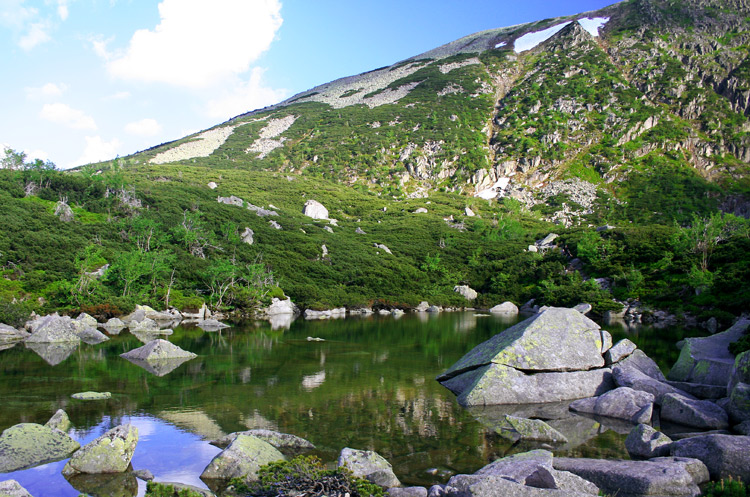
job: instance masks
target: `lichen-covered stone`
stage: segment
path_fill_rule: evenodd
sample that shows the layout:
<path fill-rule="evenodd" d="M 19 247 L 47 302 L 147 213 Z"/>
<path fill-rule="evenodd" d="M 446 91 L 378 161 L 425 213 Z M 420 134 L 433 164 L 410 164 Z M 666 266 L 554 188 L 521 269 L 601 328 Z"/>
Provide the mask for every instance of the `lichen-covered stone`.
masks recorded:
<path fill-rule="evenodd" d="M 198 356 L 194 353 L 186 351 L 166 340 L 161 339 L 157 339 L 149 342 L 143 346 L 121 354 L 121 357 L 127 359 L 151 361 L 168 359 L 185 358 L 193 358 Z"/>
<path fill-rule="evenodd" d="M 0 497 L 32 497 L 30 493 L 15 480 L 0 481 Z"/>
<path fill-rule="evenodd" d="M 0 323 L 0 344 L 15 342 L 22 340 L 28 337 L 30 335 L 26 332 L 1 323 Z"/>
<path fill-rule="evenodd" d="M 81 473 L 90 474 L 113 473 L 121 473 L 127 470 L 136 448 L 138 441 L 138 428 L 129 424 L 115 427 L 83 447 L 73 455 L 62 471 L 65 476 Z"/>
<path fill-rule="evenodd" d="M 265 441 L 274 447 L 282 451 L 286 450 L 292 452 L 315 449 L 314 445 L 308 441 L 295 435 L 287 434 L 265 429 L 254 429 L 245 431 L 232 433 L 210 442 L 210 444 L 223 449 L 227 447 L 240 435 L 253 436 Z"/>
<path fill-rule="evenodd" d="M 561 433 L 550 426 L 542 420 L 524 418 L 515 416 L 505 415 L 501 423 L 495 427 L 496 432 L 505 438 L 515 441 L 529 441 L 555 443 L 564 443 L 568 442 L 567 438 Z"/>
<path fill-rule="evenodd" d="M 87 401 L 92 401 L 107 400 L 111 398 L 111 392 L 94 392 L 90 391 L 88 392 L 83 392 L 72 394 L 71 396 L 73 399 Z"/>
<path fill-rule="evenodd" d="M 11 472 L 66 458 L 80 447 L 80 444 L 61 431 L 37 424 L 27 423 L 22 423 L 4 430 L 0 436 L 0 473 Z"/>
<path fill-rule="evenodd" d="M 669 455 L 669 447 L 672 441 L 669 437 L 646 424 L 640 424 L 632 429 L 625 441 L 626 448 L 631 458 L 649 458 L 665 456 Z"/>
<path fill-rule="evenodd" d="M 441 382 L 465 372 L 490 364 L 502 365 L 525 371 L 579 371 L 602 367 L 605 363 L 602 354 L 602 336 L 598 325 L 575 310 L 563 308 L 549 308 L 544 311 L 502 332 L 474 348 L 437 379 Z"/>
<path fill-rule="evenodd" d="M 338 467 L 346 467 L 356 476 L 364 478 L 371 482 L 386 488 L 401 486 L 400 482 L 394 473 L 391 464 L 385 459 L 374 451 L 359 450 L 348 448 L 344 448 L 341 452 L 337 462 Z"/>
<path fill-rule="evenodd" d="M 65 432 L 69 430 L 71 426 L 70 420 L 67 414 L 63 409 L 59 409 L 47 422 L 45 426 Z"/>
<path fill-rule="evenodd" d="M 80 338 L 75 334 L 75 327 L 71 319 L 66 316 L 59 316 L 55 314 L 37 319 L 30 325 L 33 331 L 31 335 L 26 340 L 27 343 L 52 343 L 71 342 L 76 343 L 80 342 Z"/>
<path fill-rule="evenodd" d="M 202 479 L 217 479 L 242 478 L 247 482 L 257 480 L 259 470 L 261 466 L 284 459 L 283 454 L 266 442 L 254 436 L 238 435 L 230 445 L 210 462 L 201 475 Z"/>
<path fill-rule="evenodd" d="M 607 365 L 610 365 L 618 362 L 632 354 L 638 347 L 629 339 L 626 338 L 619 341 L 604 354 L 605 361 Z"/>
<path fill-rule="evenodd" d="M 746 482 L 750 481 L 750 437 L 718 434 L 706 435 L 688 438 L 673 442 L 670 447 L 671 454 L 678 457 L 698 459 L 704 463 L 708 469 L 711 479 L 716 480 L 729 478 L 740 479 Z"/>

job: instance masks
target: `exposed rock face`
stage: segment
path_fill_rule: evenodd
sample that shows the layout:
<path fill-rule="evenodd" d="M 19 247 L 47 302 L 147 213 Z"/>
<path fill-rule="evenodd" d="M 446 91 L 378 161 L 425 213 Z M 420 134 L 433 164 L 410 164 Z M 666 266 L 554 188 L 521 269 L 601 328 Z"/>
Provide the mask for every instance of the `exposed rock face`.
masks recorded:
<path fill-rule="evenodd" d="M 0 435 L 0 473 L 12 472 L 67 458 L 80 447 L 80 444 L 61 431 L 45 426 L 29 423 L 23 423 L 11 427 L 3 431 Z"/>
<path fill-rule="evenodd" d="M 71 425 L 70 419 L 65 411 L 60 408 L 48 421 L 45 425 L 47 427 L 59 430 L 63 432 L 67 432 L 70 429 Z"/>
<path fill-rule="evenodd" d="M 126 327 L 125 323 L 121 320 L 118 318 L 111 318 L 104 324 L 104 328 L 108 330 L 120 330 Z"/>
<path fill-rule="evenodd" d="M 671 393 L 663 395 L 661 405 L 660 418 L 683 425 L 703 429 L 724 429 L 729 427 L 729 422 L 727 412 L 713 402 L 705 400 L 704 401 L 692 399 L 678 394 Z"/>
<path fill-rule="evenodd" d="M 649 458 L 668 456 L 672 441 L 669 437 L 646 424 L 638 424 L 630 433 L 626 439 L 625 444 L 627 450 L 630 456 L 635 459 L 642 458 L 648 459 Z"/>
<path fill-rule="evenodd" d="M 77 451 L 63 469 L 63 475 L 67 476 L 79 473 L 93 474 L 108 473 L 121 473 L 127 470 L 138 442 L 138 428 L 129 424 L 115 427 Z"/>
<path fill-rule="evenodd" d="M 390 254 L 392 254 L 391 250 L 385 245 L 383 244 L 374 243 L 373 246 L 378 249 L 382 250 L 387 253 Z"/>
<path fill-rule="evenodd" d="M 478 295 L 476 291 L 472 289 L 467 285 L 461 285 L 459 286 L 455 286 L 453 290 L 454 292 L 458 293 L 463 296 L 466 300 L 471 301 L 476 299 Z"/>
<path fill-rule="evenodd" d="M 297 436 L 264 429 L 254 429 L 241 432 L 232 433 L 211 442 L 210 444 L 223 449 L 227 447 L 240 435 L 253 436 L 266 442 L 283 452 L 288 451 L 293 453 L 296 452 L 315 449 L 314 445 L 308 441 L 302 438 Z"/>
<path fill-rule="evenodd" d="M 740 479 L 746 482 L 750 480 L 750 437 L 715 434 L 711 434 L 683 439 L 675 442 L 670 447 L 672 456 L 700 459 L 707 467 L 712 480 L 716 480 L 729 478 Z"/>
<path fill-rule="evenodd" d="M 381 456 L 374 451 L 358 450 L 348 448 L 344 448 L 341 452 L 337 463 L 338 467 L 347 467 L 356 476 L 364 478 L 371 482 L 386 488 L 401 486 L 400 482 L 394 473 L 391 464 Z"/>
<path fill-rule="evenodd" d="M 243 233 L 240 235 L 243 242 L 251 246 L 254 242 L 254 233 L 252 229 L 248 227 L 246 227 Z"/>
<path fill-rule="evenodd" d="M 491 308 L 489 312 L 499 314 L 518 315 L 519 311 L 518 307 L 514 304 L 512 302 L 506 301 Z"/>
<path fill-rule="evenodd" d="M 648 392 L 639 391 L 626 387 L 620 387 L 595 398 L 581 399 L 570 403 L 570 410 L 621 419 L 636 423 L 646 423 L 650 422 L 653 410 L 654 396 Z"/>
<path fill-rule="evenodd" d="M 458 396 L 458 402 L 463 406 L 480 405 L 557 402 L 601 395 L 612 388 L 611 371 L 603 367 L 604 336 L 598 325 L 574 309 L 548 308 L 538 314 L 504 331 L 473 349 L 437 379 Z"/>
<path fill-rule="evenodd" d="M 696 497 L 702 495 L 698 485 L 708 481 L 709 475 L 705 465 L 696 459 L 678 458 L 657 458 L 646 461 L 603 460 L 580 458 L 554 458 L 553 465 L 555 469 L 571 472 L 597 485 L 604 493 L 621 497 L 670 496 L 687 496 Z"/>
<path fill-rule="evenodd" d="M 302 213 L 305 215 L 313 219 L 321 219 L 323 220 L 328 219 L 329 214 L 327 209 L 319 202 L 311 199 L 305 202 Z"/>
<path fill-rule="evenodd" d="M 750 351 L 746 351 L 737 356 L 727 387 L 727 393 L 729 396 L 729 402 L 727 408 L 732 419 L 737 422 L 750 421 Z"/>
<path fill-rule="evenodd" d="M 214 458 L 205 469 L 201 475 L 202 479 L 226 479 L 238 477 L 248 482 L 256 480 L 258 471 L 262 465 L 285 459 L 282 453 L 265 441 L 253 436 L 238 434 L 234 441 L 223 451 Z"/>

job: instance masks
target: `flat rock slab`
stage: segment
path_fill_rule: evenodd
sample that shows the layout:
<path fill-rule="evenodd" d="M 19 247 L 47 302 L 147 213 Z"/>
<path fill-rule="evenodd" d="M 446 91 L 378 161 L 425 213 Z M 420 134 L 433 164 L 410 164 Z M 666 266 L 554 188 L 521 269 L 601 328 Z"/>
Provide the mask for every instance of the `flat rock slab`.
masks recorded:
<path fill-rule="evenodd" d="M 603 367 L 604 361 L 602 355 L 602 336 L 600 328 L 597 324 L 573 309 L 557 308 L 550 308 L 509 328 L 474 348 L 437 379 L 441 382 L 468 371 L 491 364 L 502 365 L 525 371 L 580 371 Z"/>
<path fill-rule="evenodd" d="M 308 441 L 302 438 L 297 436 L 264 429 L 255 429 L 245 431 L 232 433 L 218 439 L 211 441 L 210 444 L 223 449 L 227 447 L 240 435 L 253 436 L 265 441 L 274 447 L 282 451 L 288 450 L 293 452 L 316 449 L 314 445 Z"/>
<path fill-rule="evenodd" d="M 230 445 L 210 462 L 201 475 L 201 479 L 219 479 L 242 478 L 247 482 L 257 480 L 260 467 L 275 461 L 284 460 L 283 454 L 266 442 L 256 437 L 244 435 L 238 435 Z"/>
<path fill-rule="evenodd" d="M 138 442 L 138 428 L 129 424 L 115 427 L 83 447 L 73 455 L 63 469 L 63 475 L 68 476 L 81 473 L 90 474 L 124 473 L 129 466 Z"/>
<path fill-rule="evenodd" d="M 701 460 L 707 467 L 713 481 L 728 478 L 740 479 L 746 482 L 750 482 L 750 437 L 715 434 L 688 438 L 674 442 L 671 446 L 671 454 L 678 457 L 688 457 Z"/>
<path fill-rule="evenodd" d="M 628 387 L 619 387 L 598 397 L 577 400 L 570 404 L 570 409 L 575 412 L 581 412 L 620 419 L 635 423 L 648 423 L 651 419 L 653 411 L 654 396 L 647 392 L 632 389 Z"/>
<path fill-rule="evenodd" d="M 614 387 L 611 376 L 611 370 L 607 368 L 585 371 L 526 374 L 511 367 L 495 364 L 491 364 L 443 382 L 443 385 L 458 394 L 457 400 L 460 405 L 465 406 L 542 403 L 557 402 L 601 395 Z"/>
<path fill-rule="evenodd" d="M 446 488 L 445 496 L 468 497 L 589 497 L 594 494 L 571 491 L 567 489 L 560 489 L 538 488 L 521 484 L 499 476 L 457 475 L 450 479 Z"/>
<path fill-rule="evenodd" d="M 703 463 L 695 459 L 677 458 L 657 458 L 647 461 L 610 460 L 579 458 L 554 458 L 553 465 L 555 469 L 571 472 L 597 485 L 604 493 L 621 497 L 670 496 L 686 496 L 697 497 L 702 495 L 698 485 L 709 480 L 709 472 Z"/>
<path fill-rule="evenodd" d="M 727 378 L 731 375 L 735 359 L 728 349 L 729 344 L 741 338 L 750 326 L 750 319 L 745 318 L 740 320 L 726 331 L 705 338 L 687 338 L 677 361 L 668 375 L 669 379 L 675 381 L 726 386 Z"/>
<path fill-rule="evenodd" d="M 374 451 L 360 450 L 349 448 L 344 448 L 341 452 L 337 464 L 338 467 L 346 467 L 352 472 L 354 476 L 364 478 L 373 483 L 381 486 L 385 488 L 397 487 L 401 486 L 400 482 L 394 473 L 391 464 L 384 458 Z"/>
<path fill-rule="evenodd" d="M 83 392 L 72 394 L 71 398 L 78 400 L 89 401 L 95 401 L 106 400 L 111 399 L 112 396 L 110 392 L 96 392 L 91 391 L 87 392 Z"/>
<path fill-rule="evenodd" d="M 567 443 L 568 439 L 561 433 L 553 428 L 542 420 L 505 415 L 501 421 L 495 428 L 496 432 L 504 438 L 516 441 L 528 441 L 554 443 Z"/>
<path fill-rule="evenodd" d="M 705 400 L 696 400 L 684 397 L 685 396 L 670 393 L 663 396 L 660 414 L 661 419 L 687 426 L 704 429 L 724 429 L 729 427 L 729 417 L 726 411 L 711 401 Z"/>
<path fill-rule="evenodd" d="M 7 480 L 5 481 L 0 481 L 0 497 L 32 497 L 30 493 L 15 480 Z"/>
<path fill-rule="evenodd" d="M 22 423 L 6 429 L 0 436 L 0 472 L 5 473 L 24 469 L 67 458 L 80 447 L 80 444 L 61 431 L 37 424 L 27 423 Z"/>
<path fill-rule="evenodd" d="M 609 365 L 616 363 L 631 355 L 637 348 L 636 344 L 626 338 L 618 342 L 604 353 L 605 363 Z"/>

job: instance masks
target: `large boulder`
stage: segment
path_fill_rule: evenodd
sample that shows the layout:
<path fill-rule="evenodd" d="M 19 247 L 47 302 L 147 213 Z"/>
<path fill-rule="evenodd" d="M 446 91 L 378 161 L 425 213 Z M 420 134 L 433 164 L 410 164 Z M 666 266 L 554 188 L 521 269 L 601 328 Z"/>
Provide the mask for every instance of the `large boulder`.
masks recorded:
<path fill-rule="evenodd" d="M 739 320 L 726 331 L 708 337 L 696 338 L 686 338 L 685 343 L 680 352 L 680 356 L 668 375 L 669 380 L 682 382 L 715 385 L 726 385 L 727 379 L 732 373 L 735 359 L 728 349 L 729 344 L 736 341 L 744 335 L 750 326 L 750 319 Z"/>
<path fill-rule="evenodd" d="M 687 438 L 673 442 L 670 447 L 671 454 L 678 457 L 693 458 L 701 460 L 707 467 L 712 480 L 717 480 L 729 478 L 740 479 L 745 482 L 750 482 L 750 437 L 715 434 L 706 435 Z"/>
<path fill-rule="evenodd" d="M 299 310 L 297 306 L 292 302 L 291 297 L 283 300 L 277 298 L 273 298 L 271 304 L 265 310 L 266 316 L 270 317 L 282 315 L 294 315 L 299 314 Z"/>
<path fill-rule="evenodd" d="M 5 497 L 32 497 L 30 493 L 15 480 L 0 481 L 0 496 Z"/>
<path fill-rule="evenodd" d="M 75 332 L 76 328 L 72 320 L 68 317 L 54 314 L 39 318 L 30 323 L 32 333 L 26 340 L 27 343 L 64 343 L 66 342 L 79 343 L 80 339 Z"/>
<path fill-rule="evenodd" d="M 729 419 L 726 411 L 711 401 L 692 399 L 678 394 L 670 393 L 664 395 L 662 399 L 660 415 L 661 419 L 687 426 L 703 429 L 725 429 L 729 427 Z"/>
<path fill-rule="evenodd" d="M 632 389 L 627 387 L 619 387 L 598 397 L 576 400 L 570 404 L 570 409 L 574 411 L 627 420 L 634 423 L 650 423 L 653 411 L 654 396 L 649 393 Z"/>
<path fill-rule="evenodd" d="M 256 437 L 239 434 L 231 444 L 213 459 L 201 474 L 201 479 L 220 479 L 241 478 L 248 482 L 257 480 L 260 467 L 275 461 L 284 460 L 284 455 L 267 442 Z"/>
<path fill-rule="evenodd" d="M 507 301 L 490 308 L 490 312 L 494 314 L 499 314 L 518 315 L 519 311 L 518 307 L 511 302 Z"/>
<path fill-rule="evenodd" d="M 321 219 L 323 220 L 328 219 L 329 214 L 327 209 L 319 202 L 315 200 L 310 199 L 304 204 L 303 209 L 303 215 L 307 216 L 313 219 Z"/>
<path fill-rule="evenodd" d="M 126 471 L 129 466 L 138 442 L 138 428 L 132 425 L 127 424 L 115 427 L 83 447 L 73 455 L 63 469 L 63 475 L 68 476 L 82 473 L 89 474 L 112 473 L 121 473 Z"/>
<path fill-rule="evenodd" d="M 736 359 L 728 382 L 727 391 L 729 398 L 727 409 L 733 421 L 737 422 L 750 421 L 750 351 L 746 351 L 738 355 Z"/>
<path fill-rule="evenodd" d="M 20 341 L 25 339 L 29 337 L 29 333 L 26 332 L 1 323 L 0 324 L 0 344 Z"/>
<path fill-rule="evenodd" d="M 657 457 L 668 456 L 672 441 L 669 437 L 646 424 L 640 424 L 632 429 L 625 441 L 626 448 L 632 459 L 642 458 L 647 459 Z"/>
<path fill-rule="evenodd" d="M 51 428 L 59 430 L 63 432 L 67 432 L 71 428 L 71 423 L 69 418 L 67 414 L 63 409 L 59 409 L 45 424 L 45 426 Z"/>
<path fill-rule="evenodd" d="M 553 465 L 555 469 L 571 472 L 595 484 L 606 494 L 619 497 L 676 496 L 696 497 L 701 495 L 699 485 L 709 480 L 708 471 L 703 463 L 695 459 L 677 458 L 656 458 L 646 461 L 611 460 L 580 458 L 554 458 Z"/>
<path fill-rule="evenodd" d="M 374 451 L 360 450 L 345 448 L 341 452 L 337 464 L 338 467 L 346 467 L 352 472 L 354 476 L 364 478 L 373 483 L 386 488 L 402 486 L 400 482 L 394 473 L 391 464 L 385 459 Z"/>
<path fill-rule="evenodd" d="M 227 447 L 240 435 L 253 436 L 265 441 L 274 447 L 282 451 L 296 452 L 315 449 L 314 445 L 308 441 L 295 435 L 287 434 L 265 429 L 254 429 L 245 431 L 232 433 L 210 442 L 210 444 L 223 449 Z"/>
<path fill-rule="evenodd" d="M 604 360 L 602 356 L 602 333 L 598 325 L 573 309 L 558 308 L 550 308 L 507 329 L 474 348 L 437 379 L 441 382 L 465 372 L 491 364 L 503 365 L 525 371 L 563 372 L 588 370 L 604 366 Z"/>
<path fill-rule="evenodd" d="M 158 339 L 149 342 L 143 346 L 122 354 L 121 357 L 131 360 L 153 361 L 169 359 L 194 358 L 198 356 L 191 352 L 184 350 L 168 341 L 162 339 Z"/>
<path fill-rule="evenodd" d="M 605 363 L 609 365 L 614 364 L 626 358 L 636 351 L 637 345 L 627 338 L 619 341 L 607 351 L 604 353 Z"/>
<path fill-rule="evenodd" d="M 668 384 L 663 374 L 654 361 L 649 358 L 649 357 L 639 349 L 613 366 L 612 372 L 615 383 L 620 387 L 627 387 L 637 390 L 647 392 L 654 395 L 656 404 L 660 404 L 664 394 L 673 393 L 691 397 L 690 395 Z"/>
<path fill-rule="evenodd" d="M 45 426 L 29 423 L 22 423 L 4 430 L 0 436 L 0 473 L 12 472 L 67 458 L 80 447 L 80 444 L 61 431 Z"/>
<path fill-rule="evenodd" d="M 476 291 L 471 288 L 467 285 L 458 285 L 454 287 L 453 291 L 463 296 L 466 300 L 471 301 L 475 300 L 478 295 Z"/>

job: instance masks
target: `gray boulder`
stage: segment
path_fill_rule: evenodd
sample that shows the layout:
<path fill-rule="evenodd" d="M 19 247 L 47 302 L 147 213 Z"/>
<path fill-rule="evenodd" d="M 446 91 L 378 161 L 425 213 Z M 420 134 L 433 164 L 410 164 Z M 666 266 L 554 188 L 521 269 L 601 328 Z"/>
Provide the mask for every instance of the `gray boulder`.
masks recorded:
<path fill-rule="evenodd" d="M 499 424 L 495 426 L 495 430 L 504 438 L 512 440 L 516 442 L 521 440 L 526 441 L 556 443 L 567 443 L 568 439 L 561 433 L 553 428 L 542 420 L 505 415 Z"/>
<path fill-rule="evenodd" d="M 626 387 L 619 387 L 598 397 L 582 399 L 570 403 L 570 409 L 574 411 L 627 420 L 634 423 L 650 423 L 653 411 L 654 396 L 650 393 L 636 390 Z"/>
<path fill-rule="evenodd" d="M 604 354 L 605 362 L 608 365 L 615 364 L 629 356 L 637 349 L 637 346 L 630 340 L 626 338 L 618 342 Z"/>
<path fill-rule="evenodd" d="M 592 305 L 587 303 L 583 303 L 576 305 L 573 309 L 583 314 L 588 314 L 592 309 Z"/>
<path fill-rule="evenodd" d="M 660 415 L 661 419 L 687 426 L 704 429 L 724 429 L 729 427 L 729 419 L 726 411 L 711 401 L 705 400 L 695 400 L 678 394 L 670 393 L 662 396 L 662 401 Z"/>
<path fill-rule="evenodd" d="M 337 464 L 338 467 L 345 467 L 352 471 L 353 475 L 359 477 L 364 478 L 373 483 L 386 488 L 401 486 L 400 482 L 394 473 L 391 464 L 385 459 L 374 451 L 360 450 L 345 448 L 341 452 Z"/>
<path fill-rule="evenodd" d="M 149 342 L 143 346 L 122 354 L 121 357 L 131 360 L 155 361 L 169 359 L 194 358 L 198 356 L 192 352 L 186 351 L 166 340 L 158 339 Z"/>
<path fill-rule="evenodd" d="M 668 393 L 680 394 L 690 398 L 690 395 L 668 384 L 664 376 L 654 361 L 649 358 L 639 348 L 630 355 L 613 366 L 612 371 L 613 377 L 616 384 L 621 387 L 629 387 L 633 389 L 647 392 L 654 395 L 656 404 L 660 404 L 662 396 Z"/>
<path fill-rule="evenodd" d="M 219 321 L 215 319 L 206 319 L 206 320 L 199 322 L 197 326 L 205 331 L 217 331 L 226 328 L 230 327 L 230 326 Z"/>
<path fill-rule="evenodd" d="M 223 449 L 227 447 L 240 435 L 253 436 L 265 441 L 282 452 L 285 451 L 295 452 L 315 449 L 314 445 L 303 438 L 266 429 L 254 429 L 245 431 L 232 433 L 218 439 L 211 441 L 210 444 Z"/>
<path fill-rule="evenodd" d="M 497 364 L 490 364 L 440 382 L 447 388 L 456 394 L 458 403 L 463 406 L 472 406 L 506 404 L 523 404 L 556 402 L 600 395 L 614 387 L 611 376 L 611 370 L 605 368 L 585 371 L 562 372 L 527 374 L 511 367 Z"/>
<path fill-rule="evenodd" d="M 256 437 L 244 435 L 238 435 L 230 445 L 210 462 L 201 475 L 201 479 L 220 479 L 241 478 L 248 482 L 257 480 L 260 467 L 275 461 L 284 460 L 284 456 L 275 448 L 266 442 Z"/>
<path fill-rule="evenodd" d="M 129 424 L 115 427 L 83 447 L 73 455 L 63 469 L 63 475 L 68 476 L 80 473 L 90 474 L 111 473 L 121 473 L 126 471 L 129 466 L 138 442 L 138 428 Z"/>
<path fill-rule="evenodd" d="M 86 327 L 96 328 L 99 325 L 96 319 L 86 313 L 80 313 L 74 321 L 81 323 Z"/>
<path fill-rule="evenodd" d="M 5 497 L 32 497 L 30 493 L 15 480 L 8 480 L 0 482 L 0 496 Z"/>
<path fill-rule="evenodd" d="M 110 330 L 116 331 L 125 328 L 126 326 L 124 322 L 118 318 L 111 318 L 102 326 L 109 331 Z"/>
<path fill-rule="evenodd" d="M 388 497 L 428 497 L 428 490 L 424 487 L 392 487 L 387 490 Z"/>
<path fill-rule="evenodd" d="M 670 380 L 683 382 L 716 385 L 725 385 L 733 370 L 735 359 L 728 349 L 729 344 L 743 337 L 750 325 L 750 319 L 745 318 L 740 320 L 726 331 L 708 337 L 698 338 L 686 338 L 678 359 L 668 376 Z"/>
<path fill-rule="evenodd" d="M 635 459 L 641 458 L 646 459 L 665 456 L 669 455 L 670 447 L 672 441 L 669 437 L 646 424 L 640 424 L 633 428 L 625 441 L 625 446 L 630 456 Z"/>
<path fill-rule="evenodd" d="M 160 330 L 159 324 L 153 319 L 144 317 L 144 318 L 138 321 L 132 320 L 129 323 L 129 328 L 132 333 L 145 332 L 155 332 Z"/>
<path fill-rule="evenodd" d="M 500 476 L 456 475 L 450 479 L 446 487 L 444 495 L 452 497 L 566 497 L 589 497 L 596 494 L 553 488 L 540 488 L 521 484 Z"/>
<path fill-rule="evenodd" d="M 1 323 L 0 324 L 0 344 L 15 342 L 26 339 L 30 334 L 26 332 Z"/>
<path fill-rule="evenodd" d="M 519 311 L 518 307 L 511 302 L 507 301 L 490 308 L 490 312 L 495 314 L 499 314 L 518 315 Z"/>
<path fill-rule="evenodd" d="M 319 202 L 311 199 L 307 200 L 303 207 L 302 214 L 313 219 L 321 219 L 323 220 L 328 219 L 329 214 L 327 209 Z"/>
<path fill-rule="evenodd" d="M 471 301 L 476 299 L 478 295 L 476 291 L 472 289 L 467 285 L 458 285 L 453 288 L 454 292 L 458 293 L 463 296 L 466 300 Z"/>
<path fill-rule="evenodd" d="M 21 423 L 6 429 L 0 435 L 0 473 L 12 472 L 67 458 L 80 447 L 80 444 L 61 431 L 45 426 L 29 423 Z"/>
<path fill-rule="evenodd" d="M 67 414 L 63 409 L 59 409 L 47 422 L 44 426 L 66 432 L 70 429 L 71 425 L 70 419 Z"/>
<path fill-rule="evenodd" d="M 666 381 L 669 385 L 687 393 L 697 398 L 716 400 L 727 396 L 727 387 L 724 385 L 714 385 L 691 383 L 672 381 Z"/>
<path fill-rule="evenodd" d="M 733 366 L 727 389 L 729 400 L 727 405 L 727 409 L 733 421 L 740 422 L 750 420 L 750 351 L 746 351 L 737 356 Z"/>
<path fill-rule="evenodd" d="M 554 458 L 553 465 L 555 469 L 571 472 L 595 484 L 606 494 L 622 497 L 669 496 L 685 496 L 696 497 L 701 495 L 699 485 L 709 480 L 708 471 L 703 463 L 695 459 L 675 458 L 657 458 L 646 461 L 613 460 L 578 458 Z"/>
<path fill-rule="evenodd" d="M 107 336 L 100 332 L 94 327 L 85 327 L 77 333 L 79 337 L 84 343 L 92 345 L 102 343 L 109 340 Z"/>
<path fill-rule="evenodd" d="M 291 300 L 291 298 L 287 298 L 286 300 L 282 300 L 277 298 L 273 298 L 271 303 L 268 308 L 265 309 L 266 316 L 270 317 L 282 315 L 294 315 L 299 314 L 299 310 L 295 304 Z"/>
<path fill-rule="evenodd" d="M 682 439 L 672 443 L 670 447 L 671 454 L 678 457 L 694 458 L 702 461 L 707 467 L 712 480 L 726 479 L 730 477 L 747 482 L 750 481 L 750 437 L 715 434 Z"/>
<path fill-rule="evenodd" d="M 26 340 L 27 343 L 62 343 L 66 342 L 79 343 L 80 339 L 75 333 L 75 326 L 69 317 L 53 314 L 53 315 L 42 317 L 30 323 L 32 333 Z"/>
<path fill-rule="evenodd" d="M 111 392 L 100 392 L 86 391 L 88 392 L 83 392 L 72 394 L 71 398 L 78 400 L 87 401 L 95 401 L 106 400 L 111 399 Z"/>
<path fill-rule="evenodd" d="M 503 365 L 525 371 L 583 371 L 604 366 L 604 360 L 602 356 L 602 336 L 598 325 L 573 309 L 557 308 L 550 308 L 502 332 L 474 348 L 437 379 L 442 382 L 460 374 L 491 364 Z"/>
<path fill-rule="evenodd" d="M 750 436 L 750 420 L 746 421 L 744 421 L 741 423 L 733 427 L 733 431 L 738 434 L 746 436 Z"/>

